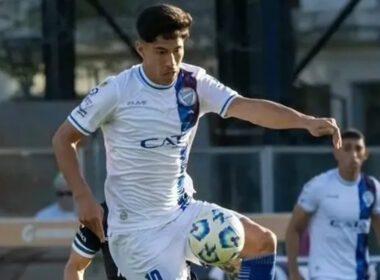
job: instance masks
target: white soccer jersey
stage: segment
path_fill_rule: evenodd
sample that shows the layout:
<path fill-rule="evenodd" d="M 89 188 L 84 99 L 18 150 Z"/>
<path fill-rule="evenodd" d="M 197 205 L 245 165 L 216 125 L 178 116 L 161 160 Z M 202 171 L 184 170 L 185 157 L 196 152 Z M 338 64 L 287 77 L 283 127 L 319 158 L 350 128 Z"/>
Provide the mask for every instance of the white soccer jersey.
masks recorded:
<path fill-rule="evenodd" d="M 130 230 L 143 229 L 162 225 L 176 218 L 186 206 L 192 193 L 192 181 L 185 171 L 191 146 L 197 127 L 199 117 L 209 112 L 213 112 L 225 117 L 228 106 L 238 94 L 208 75 L 203 68 L 182 63 L 181 70 L 173 84 L 166 86 L 155 84 L 144 74 L 142 65 L 136 65 L 114 77 L 109 78 L 104 82 L 91 90 L 89 94 L 78 107 L 74 109 L 68 118 L 72 125 L 87 136 L 101 126 L 104 135 L 107 163 L 107 176 L 105 184 L 105 195 L 109 211 L 109 232 L 121 233 Z"/>
<path fill-rule="evenodd" d="M 333 279 L 362 280 L 367 279 L 368 267 L 368 236 L 370 228 L 371 215 L 380 213 L 379 185 L 378 181 L 371 177 L 366 176 L 362 174 L 355 182 L 347 182 L 341 178 L 337 169 L 332 169 L 312 179 L 305 185 L 299 198 L 298 203 L 304 210 L 313 214 L 309 228 L 310 235 L 309 271 L 311 279 Z"/>

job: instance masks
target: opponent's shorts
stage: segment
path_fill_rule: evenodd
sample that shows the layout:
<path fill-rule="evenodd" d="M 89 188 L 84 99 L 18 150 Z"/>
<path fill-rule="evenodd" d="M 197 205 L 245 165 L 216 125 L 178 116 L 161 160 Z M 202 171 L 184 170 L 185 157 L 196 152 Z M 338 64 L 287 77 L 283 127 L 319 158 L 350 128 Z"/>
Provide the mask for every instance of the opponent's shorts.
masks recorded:
<path fill-rule="evenodd" d="M 196 256 L 192 253 L 187 241 L 193 220 L 202 212 L 217 208 L 222 209 L 240 218 L 243 216 L 233 211 L 211 203 L 192 200 L 177 219 L 163 226 L 145 230 L 138 230 L 121 234 L 112 234 L 108 237 L 111 254 L 119 270 L 127 279 L 138 280 L 188 280 L 188 271 L 186 261 L 200 264 Z"/>

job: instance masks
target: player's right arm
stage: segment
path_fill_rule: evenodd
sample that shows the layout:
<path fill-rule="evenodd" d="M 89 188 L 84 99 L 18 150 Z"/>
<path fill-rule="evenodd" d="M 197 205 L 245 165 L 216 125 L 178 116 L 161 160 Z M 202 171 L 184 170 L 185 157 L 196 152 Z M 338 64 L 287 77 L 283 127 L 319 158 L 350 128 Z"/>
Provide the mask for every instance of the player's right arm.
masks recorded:
<path fill-rule="evenodd" d="M 380 184 L 375 178 L 371 177 L 370 176 L 370 181 L 374 184 L 375 190 L 375 197 L 374 204 L 372 208 L 371 223 L 371 225 L 373 229 L 377 240 L 378 246 L 379 249 L 380 247 Z"/>
<path fill-rule="evenodd" d="M 61 126 L 55 134 L 53 138 L 53 148 L 59 168 L 64 175 L 73 193 L 74 198 L 78 205 L 78 217 L 80 222 L 85 225 L 98 235 L 101 240 L 105 240 L 102 224 L 103 214 L 103 210 L 94 197 L 90 188 L 81 175 L 78 161 L 75 149 L 76 144 L 83 140 L 85 136 L 72 126 L 70 122 L 66 120 Z"/>
<path fill-rule="evenodd" d="M 95 255 L 100 249 L 101 245 L 99 238 L 88 228 L 82 225 L 81 224 L 73 240 L 72 245 L 72 249 L 64 270 L 64 280 L 83 280 L 84 273 L 86 269 L 90 264 L 92 259 Z"/>
<path fill-rule="evenodd" d="M 102 222 L 103 216 L 103 210 L 96 200 L 89 186 L 81 175 L 79 164 L 76 154 L 75 146 L 89 134 L 95 132 L 101 124 L 111 121 L 114 112 L 118 103 L 119 96 L 116 83 L 112 77 L 99 86 L 92 89 L 89 94 L 78 107 L 76 107 L 54 135 L 52 143 L 58 165 L 72 191 L 78 206 L 78 215 L 79 221 L 93 231 L 103 241 L 105 240 Z"/>
<path fill-rule="evenodd" d="M 302 233 L 306 228 L 308 224 L 309 220 L 309 215 L 301 206 L 297 205 L 294 208 L 291 219 L 288 226 L 286 234 L 286 248 L 288 259 L 288 263 L 289 275 L 291 280 L 298 280 L 303 279 L 301 275 L 298 268 L 297 257 L 298 257 L 300 237 Z"/>
<path fill-rule="evenodd" d="M 90 264 L 92 259 L 82 256 L 73 250 L 72 249 L 68 260 L 65 266 L 64 271 L 64 280 L 83 280 L 85 270 Z"/>
<path fill-rule="evenodd" d="M 307 226 L 309 222 L 311 216 L 317 211 L 319 203 L 320 196 L 317 194 L 320 194 L 320 190 L 318 181 L 320 180 L 317 176 L 305 184 L 299 197 L 296 205 L 294 208 L 291 219 L 287 228 L 286 237 L 286 249 L 288 258 L 288 262 L 289 274 L 291 280 L 298 280 L 302 279 L 301 275 L 298 268 L 297 257 L 298 257 L 299 249 L 300 236 Z"/>

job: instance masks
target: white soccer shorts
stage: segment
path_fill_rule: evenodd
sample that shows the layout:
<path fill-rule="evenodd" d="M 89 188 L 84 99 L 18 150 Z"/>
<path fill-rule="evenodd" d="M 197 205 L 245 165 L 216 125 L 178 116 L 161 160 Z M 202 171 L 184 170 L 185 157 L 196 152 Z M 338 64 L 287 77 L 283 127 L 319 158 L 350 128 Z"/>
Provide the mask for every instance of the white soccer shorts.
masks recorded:
<path fill-rule="evenodd" d="M 192 200 L 180 216 L 175 220 L 163 226 L 145 230 L 139 230 L 122 234 L 111 234 L 109 237 L 109 247 L 113 258 L 120 271 L 127 279 L 138 280 L 186 280 L 188 276 L 186 261 L 188 261 L 199 264 L 197 257 L 192 254 L 187 241 L 188 235 L 191 229 L 192 221 L 196 218 L 199 213 L 213 209 L 218 208 L 231 213 L 240 218 L 243 216 L 233 211 L 223 208 L 215 204 L 200 201 Z"/>

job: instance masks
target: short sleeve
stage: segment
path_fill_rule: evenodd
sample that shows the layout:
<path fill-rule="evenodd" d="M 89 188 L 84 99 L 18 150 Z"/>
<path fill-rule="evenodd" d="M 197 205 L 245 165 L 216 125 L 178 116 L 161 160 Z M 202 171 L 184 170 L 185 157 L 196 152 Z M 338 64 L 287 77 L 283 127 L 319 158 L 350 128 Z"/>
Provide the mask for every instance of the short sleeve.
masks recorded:
<path fill-rule="evenodd" d="M 219 114 L 222 118 L 226 117 L 226 114 L 228 107 L 231 103 L 239 94 L 235 91 L 228 87 L 224 85 L 210 75 L 204 74 L 198 81 L 198 92 L 200 100 L 200 111 L 201 115 L 212 112 Z"/>
<path fill-rule="evenodd" d="M 317 178 L 313 178 L 305 184 L 300 195 L 299 196 L 297 204 L 302 207 L 305 211 L 310 213 L 316 211 L 318 207 L 320 196 L 321 191 L 319 187 L 318 188 L 319 184 L 317 184 Z"/>
<path fill-rule="evenodd" d="M 118 103 L 118 90 L 115 79 L 114 77 L 110 77 L 103 82 L 99 85 L 90 90 L 89 94 L 84 98 L 80 105 L 75 108 L 68 117 L 68 119 L 73 126 L 78 130 L 85 135 L 95 132 L 101 125 L 111 119 L 112 119 L 112 115 Z"/>
<path fill-rule="evenodd" d="M 87 258 L 93 258 L 98 251 L 100 250 L 101 244 L 101 243 L 98 237 L 88 228 L 82 225 L 81 225 L 77 233 L 76 234 L 74 239 L 72 245 L 73 250 L 77 252 L 80 255 Z"/>
<path fill-rule="evenodd" d="M 380 184 L 378 180 L 377 180 L 373 177 L 370 178 L 373 180 L 375 187 L 375 198 L 374 205 L 372 210 L 373 214 L 380 214 Z"/>

